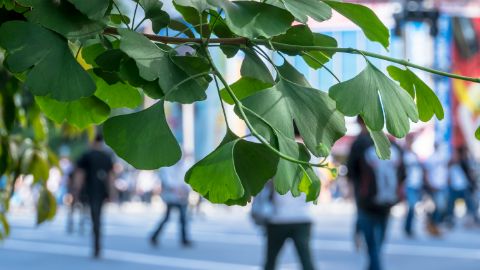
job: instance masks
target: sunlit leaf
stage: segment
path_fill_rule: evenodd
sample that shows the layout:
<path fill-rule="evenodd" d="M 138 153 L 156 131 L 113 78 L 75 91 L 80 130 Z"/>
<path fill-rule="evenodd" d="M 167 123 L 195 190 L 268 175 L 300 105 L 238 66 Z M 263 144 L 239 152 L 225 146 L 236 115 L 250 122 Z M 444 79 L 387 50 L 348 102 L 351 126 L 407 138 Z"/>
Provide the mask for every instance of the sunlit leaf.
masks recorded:
<path fill-rule="evenodd" d="M 108 119 L 104 124 L 104 131 L 105 141 L 115 152 L 119 156 L 136 168 L 139 169 L 151 170 L 166 166 L 170 166 L 176 163 L 181 157 L 181 150 L 166 121 L 163 101 L 159 101 L 154 105 L 142 111 L 130 114 L 117 116 Z"/>
<path fill-rule="evenodd" d="M 368 130 L 372 139 L 374 143 L 377 156 L 381 159 L 385 160 L 390 159 L 391 149 L 390 150 L 391 144 L 389 140 L 383 131 L 376 131 Z"/>
<path fill-rule="evenodd" d="M 94 96 L 68 102 L 62 102 L 46 97 L 41 97 L 37 96 L 35 99 L 38 105 L 48 118 L 60 124 L 66 122 L 79 128 L 82 129 L 92 124 L 99 124 L 106 120 L 110 113 L 110 107 L 98 98 Z"/>
<path fill-rule="evenodd" d="M 380 43 L 383 47 L 388 48 L 389 46 L 389 38 L 390 36 L 388 28 L 384 25 L 373 11 L 367 7 L 359 4 L 344 2 L 326 0 L 322 1 L 328 4 L 328 5 L 342 15 L 350 20 L 358 26 L 359 26 L 369 40 Z"/>
<path fill-rule="evenodd" d="M 298 21 L 303 23 L 307 23 L 309 17 L 319 22 L 321 22 L 330 19 L 332 15 L 332 11 L 330 7 L 322 1 L 316 0 L 278 0 L 282 2 L 285 7 Z"/>
<path fill-rule="evenodd" d="M 102 79 L 95 76 L 94 78 L 97 86 L 97 91 L 96 89 L 95 96 L 97 97 L 108 105 L 111 109 L 118 108 L 122 108 L 124 107 L 133 109 L 137 107 L 141 104 L 143 100 L 141 95 L 139 91 L 135 88 L 126 83 L 118 82 L 114 84 L 110 85 Z"/>
<path fill-rule="evenodd" d="M 399 68 L 395 66 L 389 66 L 387 70 L 392 78 L 400 83 L 400 86 L 406 90 L 416 101 L 417 106 L 420 120 L 424 122 L 429 121 L 435 114 L 438 120 L 442 120 L 444 117 L 444 113 L 442 105 L 438 98 L 430 87 L 424 82 L 414 73 L 410 69 L 406 68 L 405 70 Z"/>

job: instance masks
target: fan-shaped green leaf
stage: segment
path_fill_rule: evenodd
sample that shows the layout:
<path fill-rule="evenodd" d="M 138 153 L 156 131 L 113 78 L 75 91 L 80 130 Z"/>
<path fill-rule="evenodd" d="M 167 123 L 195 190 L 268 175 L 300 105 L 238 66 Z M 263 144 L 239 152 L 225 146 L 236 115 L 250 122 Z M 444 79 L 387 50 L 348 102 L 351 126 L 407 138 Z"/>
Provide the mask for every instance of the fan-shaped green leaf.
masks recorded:
<path fill-rule="evenodd" d="M 90 19 L 75 8 L 76 7 L 67 1 L 39 0 L 32 0 L 31 2 L 32 10 L 26 15 L 29 21 L 37 23 L 62 35 L 68 38 L 74 39 L 74 38 L 78 39 L 94 35 L 102 31 L 105 27 L 104 23 Z M 75 0 L 80 7 L 80 5 L 86 9 L 90 9 L 91 1 L 87 1 Z M 101 10 L 95 10 L 94 12 L 101 12 Z"/>
<path fill-rule="evenodd" d="M 162 10 L 163 2 L 162 2 L 158 0 L 138 0 L 140 6 L 144 9 L 145 13 L 145 18 L 150 19 L 152 23 L 152 28 L 155 33 L 157 33 L 163 28 L 167 27 L 170 21 L 170 17 L 168 13 Z"/>
<path fill-rule="evenodd" d="M 94 96 L 68 102 L 62 102 L 46 97 L 37 96 L 35 99 L 41 109 L 47 117 L 60 124 L 66 122 L 81 129 L 82 129 L 92 124 L 99 124 L 106 120 L 110 113 L 110 107 L 98 98 Z"/>
<path fill-rule="evenodd" d="M 272 37 L 286 32 L 293 22 L 294 17 L 287 11 L 278 7 L 261 2 L 245 1 L 212 0 L 211 0 L 208 0 L 208 3 L 219 8 L 223 9 L 226 15 L 226 22 L 232 32 L 240 36 L 251 38 L 262 37 Z"/>
<path fill-rule="evenodd" d="M 389 140 L 383 131 L 373 131 L 369 129 L 369 133 L 374 143 L 377 156 L 381 159 L 385 160 L 390 159 L 391 149 L 390 150 L 391 144 Z"/>
<path fill-rule="evenodd" d="M 297 84 L 284 78 L 280 78 L 279 82 L 271 88 L 259 92 L 243 100 L 243 103 L 262 117 L 274 127 L 289 138 L 294 138 L 294 131 L 293 122 L 294 120 L 308 149 L 317 156 L 324 156 L 328 154 L 325 150 L 329 150 L 335 141 L 345 134 L 346 129 L 343 115 L 335 109 L 335 103 L 330 99 L 326 93 L 315 89 Z"/>
<path fill-rule="evenodd" d="M 175 164 L 181 158 L 181 150 L 179 145 L 167 124 L 164 109 L 164 102 L 159 100 L 156 104 L 145 110 L 131 114 L 116 116 L 109 119 L 104 123 L 104 134 L 106 143 L 114 150 L 117 155 L 138 169 L 150 170 Z"/>
<path fill-rule="evenodd" d="M 241 100 L 256 93 L 260 91 L 268 88 L 272 86 L 272 84 L 266 83 L 253 78 L 247 77 L 242 77 L 230 86 L 234 93 L 237 98 Z M 227 89 L 221 89 L 221 95 L 222 99 L 229 104 L 233 105 L 234 101 L 226 90 Z"/>
<path fill-rule="evenodd" d="M 373 11 L 367 7 L 359 4 L 344 2 L 324 0 L 325 3 L 342 15 L 350 20 L 358 26 L 359 26 L 369 40 L 380 43 L 382 45 L 386 48 L 390 47 L 389 46 L 389 38 L 390 36 L 388 28 L 384 25 Z"/>
<path fill-rule="evenodd" d="M 307 23 L 309 17 L 319 22 L 321 22 L 330 19 L 332 15 L 332 11 L 330 7 L 322 1 L 316 0 L 280 0 L 288 11 L 300 22 Z"/>
<path fill-rule="evenodd" d="M 274 84 L 274 80 L 269 69 L 262 60 L 253 50 L 249 49 L 242 50 L 245 54 L 245 56 L 241 66 L 240 73 L 243 77 L 247 77 L 256 79 L 259 81 L 273 85 Z"/>
<path fill-rule="evenodd" d="M 82 0 L 67 0 L 71 3 L 81 12 L 89 18 L 89 19 L 94 20 L 99 20 L 103 18 L 110 4 L 110 1 L 106 0 L 92 0 L 88 1 Z"/>
<path fill-rule="evenodd" d="M 97 90 L 94 95 L 107 104 L 111 109 L 118 108 L 122 108 L 124 107 L 133 109 L 137 107 L 141 104 L 143 100 L 141 95 L 139 91 L 135 88 L 131 86 L 127 83 L 118 82 L 111 85 L 107 83 L 102 79 L 95 76 L 94 78 L 97 86 Z"/>
<path fill-rule="evenodd" d="M 410 120 L 414 122 L 418 122 L 418 112 L 412 97 L 398 85 L 390 79 L 374 66 L 368 62 L 366 67 L 359 75 L 348 81 L 337 84 L 330 88 L 330 96 L 336 101 L 337 109 L 348 116 L 352 116 L 361 115 L 367 125 L 372 131 L 381 131 L 386 123 L 387 130 L 393 135 L 397 137 L 404 137 L 408 132 L 410 128 Z"/>
<path fill-rule="evenodd" d="M 19 21 L 12 21 L 3 24 L 0 28 L 0 46 L 6 49 L 8 54 L 5 60 L 5 62 L 11 72 L 18 73 L 29 70 L 25 84 L 34 95 L 41 96 L 47 96 L 62 101 L 69 101 L 92 95 L 95 90 L 95 84 L 88 74 L 78 63 L 73 56 L 69 48 L 66 40 L 60 36 L 36 24 Z"/>
<path fill-rule="evenodd" d="M 444 112 L 441 103 L 438 98 L 430 87 L 424 82 L 414 73 L 410 69 L 406 68 L 405 70 L 399 68 L 395 66 L 389 66 L 387 70 L 392 78 L 400 83 L 400 86 L 406 90 L 416 101 L 417 106 L 420 120 L 424 122 L 429 121 L 435 114 L 438 120 L 442 120 L 444 116 Z"/>
<path fill-rule="evenodd" d="M 119 29 L 119 32 L 122 38 L 120 49 L 126 53 L 130 57 L 134 59 L 138 67 L 140 76 L 146 80 L 151 81 L 155 80 L 159 78 L 158 82 L 165 95 L 165 100 L 183 103 L 191 103 L 200 100 L 204 100 L 206 97 L 205 91 L 208 85 L 203 78 L 198 78 L 189 74 L 173 62 L 168 54 L 170 52 L 165 52 L 141 34 L 127 30 Z"/>
<path fill-rule="evenodd" d="M 213 203 L 239 204 L 244 205 L 263 188 L 264 184 L 275 174 L 275 170 L 278 158 L 274 155 L 263 145 L 242 140 L 229 131 L 228 132 L 221 144 L 211 153 L 192 167 L 186 174 L 185 181 L 191 185 L 193 189 Z"/>

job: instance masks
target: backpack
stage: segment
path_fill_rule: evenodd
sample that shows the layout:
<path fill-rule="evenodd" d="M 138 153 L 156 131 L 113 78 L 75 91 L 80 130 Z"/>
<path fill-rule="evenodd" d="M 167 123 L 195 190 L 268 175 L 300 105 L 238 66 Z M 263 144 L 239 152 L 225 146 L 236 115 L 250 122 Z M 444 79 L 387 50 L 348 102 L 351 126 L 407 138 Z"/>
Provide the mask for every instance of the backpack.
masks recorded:
<path fill-rule="evenodd" d="M 402 154 L 399 148 L 393 145 L 392 144 L 390 160 L 382 160 L 377 155 L 374 146 L 368 147 L 364 153 L 364 157 L 366 165 L 369 166 L 373 174 L 374 181 L 373 182 L 375 191 L 372 195 L 371 202 L 374 205 L 382 207 L 391 207 L 399 201 L 399 188 L 401 180 L 401 174 L 399 173 L 402 169 Z"/>

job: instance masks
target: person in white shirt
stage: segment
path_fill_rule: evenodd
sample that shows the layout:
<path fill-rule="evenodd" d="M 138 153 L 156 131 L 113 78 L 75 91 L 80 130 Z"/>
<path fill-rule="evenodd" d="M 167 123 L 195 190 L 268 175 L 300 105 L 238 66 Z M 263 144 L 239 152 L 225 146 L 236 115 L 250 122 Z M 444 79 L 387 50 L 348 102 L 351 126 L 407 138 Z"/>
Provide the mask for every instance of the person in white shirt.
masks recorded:
<path fill-rule="evenodd" d="M 421 199 L 422 194 L 423 190 L 424 178 L 424 170 L 422 165 L 417 154 L 413 151 L 412 147 L 414 140 L 413 135 L 407 135 L 405 143 L 405 148 L 403 154 L 403 161 L 405 168 L 406 175 L 405 184 L 405 192 L 406 200 L 408 207 L 405 223 L 404 229 L 407 236 L 410 237 L 414 236 L 413 229 L 413 222 L 415 214 L 415 206 Z"/>
<path fill-rule="evenodd" d="M 187 210 L 190 188 L 184 181 L 185 174 L 190 167 L 186 156 L 176 164 L 170 167 L 160 168 L 159 174 L 162 185 L 162 189 L 161 196 L 167 207 L 164 216 L 154 232 L 153 233 L 150 238 L 150 243 L 154 246 L 158 246 L 158 238 L 164 226 L 168 221 L 172 210 L 177 209 L 179 213 L 179 218 L 181 229 L 181 242 L 184 247 L 188 247 L 191 246 L 191 242 L 188 237 L 187 232 Z"/>
<path fill-rule="evenodd" d="M 313 270 L 314 268 L 311 256 L 310 243 L 312 222 L 313 222 L 311 210 L 312 203 L 307 203 L 306 198 L 304 194 L 298 197 L 294 197 L 289 193 L 281 195 L 271 190 L 272 186 L 270 189 L 266 188 L 264 192 L 271 192 L 271 202 L 273 206 L 272 212 L 265 224 L 267 237 L 265 270 L 271 270 L 275 269 L 277 257 L 286 240 L 291 239 L 294 244 L 301 263 L 304 270 Z"/>
<path fill-rule="evenodd" d="M 446 215 L 448 199 L 448 180 L 449 168 L 448 170 L 449 158 L 448 151 L 445 145 L 437 145 L 435 147 L 435 152 L 429 159 L 426 164 L 427 166 L 427 180 L 431 196 L 435 206 L 434 210 L 430 215 L 429 221 L 427 224 L 427 231 L 433 236 L 440 236 L 441 233 L 438 227 L 444 220 L 445 215 Z"/>

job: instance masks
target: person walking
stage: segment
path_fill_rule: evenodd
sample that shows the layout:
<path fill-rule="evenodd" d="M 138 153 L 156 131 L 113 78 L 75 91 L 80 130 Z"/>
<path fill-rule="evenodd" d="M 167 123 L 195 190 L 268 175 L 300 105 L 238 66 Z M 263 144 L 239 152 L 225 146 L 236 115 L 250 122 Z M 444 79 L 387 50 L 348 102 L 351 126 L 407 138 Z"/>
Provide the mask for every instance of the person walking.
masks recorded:
<path fill-rule="evenodd" d="M 461 199 L 465 202 L 468 217 L 470 218 L 470 224 L 479 224 L 479 219 L 476 204 L 473 195 L 476 189 L 476 183 L 474 179 L 472 171 L 470 167 L 468 153 L 466 147 L 459 147 L 454 152 L 449 167 L 449 196 L 447 210 L 447 217 L 446 221 L 448 226 L 453 227 L 455 214 L 454 215 L 455 204 L 456 200 Z"/>
<path fill-rule="evenodd" d="M 406 175 L 405 184 L 405 194 L 407 205 L 407 213 L 404 228 L 405 232 L 408 237 L 414 237 L 413 226 L 413 222 L 415 214 L 415 207 L 417 203 L 421 200 L 423 190 L 424 180 L 424 169 L 417 155 L 413 150 L 412 147 L 414 140 L 414 136 L 409 134 L 406 138 L 405 143 L 405 148 L 403 154 L 403 161 L 405 168 Z"/>
<path fill-rule="evenodd" d="M 166 205 L 166 211 L 161 221 L 154 231 L 150 238 L 150 242 L 152 246 L 158 246 L 158 238 L 169 219 L 172 210 L 176 209 L 179 213 L 179 219 L 181 230 L 181 244 L 185 247 L 189 247 L 193 244 L 189 239 L 187 232 L 187 209 L 189 198 L 190 188 L 184 181 L 185 174 L 189 168 L 185 158 L 171 167 L 161 168 L 159 172 L 162 186 L 161 196 Z"/>
<path fill-rule="evenodd" d="M 347 175 L 353 183 L 356 205 L 357 203 L 357 221 L 355 227 L 363 237 L 366 243 L 369 261 L 368 270 L 382 270 L 380 254 L 384 241 L 391 207 L 399 201 L 399 189 L 401 181 L 404 177 L 404 172 L 401 149 L 393 142 L 392 143 L 390 160 L 382 160 L 378 158 L 373 141 L 362 119 L 358 117 L 358 122 L 361 128 L 361 132 L 354 142 L 351 148 L 350 154 L 347 161 L 348 174 Z"/>
<path fill-rule="evenodd" d="M 445 145 L 436 144 L 434 154 L 426 161 L 427 177 L 427 184 L 429 192 L 435 207 L 432 213 L 429 214 L 429 219 L 427 223 L 427 232 L 433 236 L 438 237 L 442 234 L 439 227 L 443 222 L 447 212 L 449 191 L 448 190 L 449 162 L 448 151 Z"/>
<path fill-rule="evenodd" d="M 103 137 L 101 134 L 97 134 L 89 149 L 81 156 L 76 165 L 76 179 L 79 179 L 80 183 L 76 185 L 78 190 L 84 187 L 85 193 L 90 209 L 92 223 L 93 237 L 93 254 L 94 258 L 99 258 L 101 247 L 101 220 L 102 210 L 104 203 L 111 195 L 113 172 L 113 161 L 111 156 L 105 149 L 103 141 Z"/>
<path fill-rule="evenodd" d="M 257 225 L 262 225 L 266 232 L 266 251 L 264 267 L 265 270 L 272 270 L 276 269 L 276 263 L 278 255 L 287 239 L 291 239 L 296 249 L 303 270 L 311 270 L 315 269 L 312 259 L 310 246 L 311 230 L 313 220 L 311 213 L 311 203 L 306 203 L 306 198 L 304 194 L 298 197 L 294 197 L 290 194 L 280 195 L 274 191 L 273 182 L 269 181 L 266 185 L 262 192 L 255 197 L 252 206 L 252 217 Z"/>

